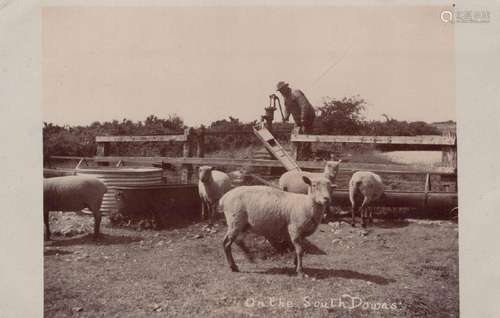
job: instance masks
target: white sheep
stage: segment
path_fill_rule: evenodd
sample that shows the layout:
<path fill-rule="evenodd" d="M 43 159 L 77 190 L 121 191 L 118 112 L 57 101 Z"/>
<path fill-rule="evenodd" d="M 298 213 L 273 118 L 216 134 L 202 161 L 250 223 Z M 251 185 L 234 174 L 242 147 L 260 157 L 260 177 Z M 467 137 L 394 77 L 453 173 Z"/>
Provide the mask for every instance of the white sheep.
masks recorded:
<path fill-rule="evenodd" d="M 280 177 L 279 182 L 279 187 L 283 190 L 289 192 L 306 194 L 308 189 L 307 185 L 303 182 L 302 177 L 306 176 L 310 178 L 314 178 L 320 176 L 322 176 L 330 180 L 331 183 L 334 184 L 339 170 L 339 166 L 342 161 L 340 160 L 338 161 L 327 161 L 323 172 L 315 172 L 293 171 L 287 171 Z"/>
<path fill-rule="evenodd" d="M 88 176 L 64 176 L 62 177 L 57 177 L 44 179 L 43 190 L 43 202 L 44 222 L 46 229 L 46 237 L 50 240 L 49 215 L 49 211 L 61 211 L 65 212 L 72 211 L 79 211 L 85 208 L 89 208 L 92 212 L 94 217 L 94 236 L 98 237 L 101 219 L 101 214 L 100 210 L 104 193 L 108 190 L 105 184 L 97 178 Z"/>
<path fill-rule="evenodd" d="M 230 177 L 232 184 L 232 186 L 238 185 L 242 185 L 243 183 L 248 181 L 250 177 L 249 172 L 247 167 L 242 167 L 237 170 L 231 171 L 226 174 Z"/>
<path fill-rule="evenodd" d="M 372 223 L 373 221 L 372 211 L 370 210 L 368 216 L 367 205 L 379 199 L 384 193 L 384 185 L 380 176 L 372 172 L 364 171 L 358 171 L 353 174 L 349 183 L 349 196 L 352 207 L 352 226 L 355 226 L 355 215 L 360 209 L 361 211 L 362 226 L 366 228 L 366 218 L 370 217 L 368 222 Z"/>
<path fill-rule="evenodd" d="M 224 251 L 231 270 L 237 272 L 238 268 L 235 263 L 231 251 L 231 245 L 234 241 L 247 255 L 248 251 L 243 241 L 244 234 L 248 229 L 273 241 L 279 241 L 284 235 L 288 235 L 296 251 L 294 262 L 298 276 L 303 276 L 302 264 L 303 248 L 303 239 L 315 232 L 321 221 L 325 209 L 331 200 L 331 191 L 332 183 L 324 177 L 309 178 L 304 176 L 303 181 L 309 188 L 308 195 L 285 192 L 275 188 L 266 186 L 243 186 L 235 188 L 224 195 L 220 201 L 220 208 L 224 213 L 228 225 L 228 229 L 223 241 Z"/>
<path fill-rule="evenodd" d="M 214 216 L 218 201 L 224 194 L 232 188 L 232 183 L 230 177 L 226 173 L 216 170 L 210 166 L 201 166 L 199 169 L 199 178 L 198 187 L 199 193 L 202 203 L 202 218 L 208 218 L 209 224 L 213 223 Z"/>

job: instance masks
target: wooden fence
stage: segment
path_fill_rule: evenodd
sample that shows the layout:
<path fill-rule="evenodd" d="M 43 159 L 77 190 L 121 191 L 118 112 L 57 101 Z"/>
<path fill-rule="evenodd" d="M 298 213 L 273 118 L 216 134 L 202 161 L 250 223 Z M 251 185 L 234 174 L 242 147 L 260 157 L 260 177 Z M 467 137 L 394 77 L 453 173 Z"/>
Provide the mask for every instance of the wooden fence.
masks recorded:
<path fill-rule="evenodd" d="M 193 179 L 194 166 L 204 165 L 223 166 L 232 166 L 281 167 L 280 161 L 274 160 L 252 159 L 205 158 L 205 137 L 212 135 L 246 134 L 253 133 L 244 131 L 227 132 L 210 130 L 202 128 L 198 129 L 188 128 L 178 134 L 172 135 L 150 136 L 96 136 L 97 150 L 96 156 L 88 159 L 96 160 L 99 165 L 107 165 L 111 162 L 146 162 L 150 164 L 168 164 L 181 166 L 181 181 L 188 183 Z M 306 143 L 339 143 L 344 144 L 351 143 L 384 145 L 391 144 L 417 146 L 427 149 L 431 147 L 439 147 L 443 154 L 443 167 L 439 167 L 420 170 L 415 170 L 404 165 L 386 164 L 344 163 L 341 170 L 353 171 L 358 170 L 370 170 L 376 172 L 402 174 L 438 174 L 454 178 L 456 174 L 456 136 L 342 136 L 320 135 L 308 135 L 298 134 L 296 130 L 291 131 L 292 152 L 300 167 L 304 169 L 323 169 L 324 162 L 308 161 L 303 161 L 297 148 Z M 182 143 L 182 154 L 178 157 L 145 157 L 123 156 L 110 156 L 110 144 L 119 142 L 177 142 Z M 291 130 L 280 130 L 274 134 L 284 134 Z M 72 157 L 63 157 L 53 156 L 54 159 L 70 158 Z"/>
<path fill-rule="evenodd" d="M 407 136 L 361 136 L 339 135 L 308 135 L 298 134 L 297 129 L 293 129 L 291 134 L 292 150 L 297 160 L 300 160 L 303 153 L 300 149 L 304 143 L 320 143 L 343 144 L 363 144 L 388 145 L 397 145 L 399 150 L 440 150 L 442 154 L 442 166 L 452 171 L 456 172 L 457 164 L 457 140 L 456 136 L 450 135 L 445 135 L 441 136 L 437 135 Z"/>

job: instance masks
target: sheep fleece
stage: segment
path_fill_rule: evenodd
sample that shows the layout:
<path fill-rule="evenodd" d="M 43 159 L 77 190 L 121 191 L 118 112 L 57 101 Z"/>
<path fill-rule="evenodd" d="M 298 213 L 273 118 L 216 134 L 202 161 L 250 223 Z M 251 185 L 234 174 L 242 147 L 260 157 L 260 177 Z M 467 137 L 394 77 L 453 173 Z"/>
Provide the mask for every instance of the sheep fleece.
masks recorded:
<path fill-rule="evenodd" d="M 207 186 L 204 182 L 199 182 L 199 193 L 202 198 L 208 202 L 214 203 L 226 192 L 231 189 L 232 185 L 231 180 L 228 175 L 220 171 L 215 170 L 211 171 L 213 183 L 212 183 Z"/>
<path fill-rule="evenodd" d="M 87 207 L 88 207 L 92 210 L 99 210 L 100 206 L 102 202 L 102 198 L 107 189 L 103 182 L 94 177 L 82 176 L 65 176 L 63 177 L 59 177 L 44 179 L 44 210 L 49 211 L 79 211 Z"/>
<path fill-rule="evenodd" d="M 349 189 L 350 199 L 352 203 L 355 202 L 356 195 L 360 195 L 358 193 L 367 198 L 370 202 L 374 201 L 380 197 L 384 192 L 384 186 L 380 176 L 374 173 L 366 171 L 358 171 L 353 174 L 350 180 L 349 185 Z"/>
<path fill-rule="evenodd" d="M 303 224 L 300 230 L 307 236 L 311 234 L 315 231 L 321 220 L 321 215 L 317 221 L 311 208 L 311 201 L 306 195 L 286 192 L 265 186 L 241 186 L 230 191 L 222 197 L 220 205 L 225 215 L 228 226 L 235 228 L 238 223 L 250 224 L 252 232 L 270 238 L 281 238 L 287 231 L 288 224 Z"/>
<path fill-rule="evenodd" d="M 282 175 L 279 180 L 279 185 L 282 190 L 289 192 L 307 194 L 308 188 L 307 184 L 302 180 L 302 176 L 308 177 L 312 179 L 324 176 L 324 172 L 308 172 L 300 171 L 302 172 L 292 171 L 288 171 Z"/>

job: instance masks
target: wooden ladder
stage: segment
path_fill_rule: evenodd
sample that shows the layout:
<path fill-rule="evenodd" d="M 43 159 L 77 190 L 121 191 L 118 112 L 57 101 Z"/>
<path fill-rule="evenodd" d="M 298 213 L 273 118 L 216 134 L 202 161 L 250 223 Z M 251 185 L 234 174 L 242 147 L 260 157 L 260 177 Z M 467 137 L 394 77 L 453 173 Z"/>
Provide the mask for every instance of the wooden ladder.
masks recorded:
<path fill-rule="evenodd" d="M 256 127 L 252 127 L 255 134 L 264 145 L 268 151 L 269 151 L 273 154 L 275 158 L 279 160 L 285 168 L 289 171 L 302 171 L 294 159 L 290 156 L 278 142 L 270 132 L 269 130 L 262 125 Z"/>

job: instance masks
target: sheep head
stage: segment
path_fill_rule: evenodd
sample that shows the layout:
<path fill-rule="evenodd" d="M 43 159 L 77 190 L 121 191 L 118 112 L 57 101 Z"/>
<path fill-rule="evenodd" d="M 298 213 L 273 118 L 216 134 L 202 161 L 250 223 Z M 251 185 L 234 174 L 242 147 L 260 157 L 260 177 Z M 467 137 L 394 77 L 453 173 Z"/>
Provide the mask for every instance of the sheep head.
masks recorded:
<path fill-rule="evenodd" d="M 210 166 L 203 166 L 199 167 L 199 180 L 204 183 L 209 181 L 212 176 L 211 172 L 214 170 L 214 167 Z"/>
<path fill-rule="evenodd" d="M 327 161 L 325 165 L 324 172 L 325 176 L 333 182 L 334 182 L 339 171 L 339 166 L 342 161 L 343 160 L 338 160 L 340 161 Z"/>
<path fill-rule="evenodd" d="M 310 178 L 306 176 L 303 176 L 303 180 L 308 186 L 308 194 L 316 204 L 324 206 L 328 204 L 332 201 L 332 196 L 331 191 L 337 186 L 330 182 L 327 178 L 322 177 L 314 178 Z"/>

